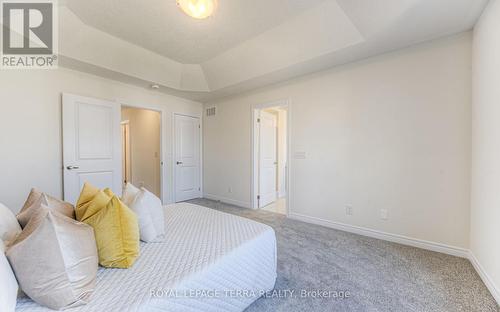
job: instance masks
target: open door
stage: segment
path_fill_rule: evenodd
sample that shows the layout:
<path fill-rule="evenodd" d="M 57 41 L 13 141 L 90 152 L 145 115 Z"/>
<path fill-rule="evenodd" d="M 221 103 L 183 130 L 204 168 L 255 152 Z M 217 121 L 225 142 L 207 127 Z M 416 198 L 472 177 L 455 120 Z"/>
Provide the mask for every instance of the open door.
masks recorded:
<path fill-rule="evenodd" d="M 76 203 L 84 183 L 88 182 L 99 188 L 111 188 L 115 194 L 121 195 L 122 189 L 122 175 L 121 168 L 122 164 L 121 153 L 120 118 L 120 105 L 114 102 L 68 94 L 63 94 L 62 112 L 63 132 L 64 193 L 65 200 L 71 203 Z"/>
<path fill-rule="evenodd" d="M 265 111 L 260 111 L 259 134 L 259 208 L 264 207 L 271 203 L 275 202 L 277 198 L 277 189 L 276 185 L 277 177 L 277 120 L 276 116 Z"/>

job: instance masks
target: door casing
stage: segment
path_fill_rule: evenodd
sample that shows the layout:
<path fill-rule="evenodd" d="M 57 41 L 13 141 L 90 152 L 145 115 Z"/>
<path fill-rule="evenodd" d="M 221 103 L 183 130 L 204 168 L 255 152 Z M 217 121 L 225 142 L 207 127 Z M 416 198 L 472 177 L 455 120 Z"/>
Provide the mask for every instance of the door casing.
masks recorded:
<path fill-rule="evenodd" d="M 165 135 L 166 129 L 166 122 L 168 122 L 168 118 L 169 116 L 164 106 L 144 103 L 132 102 L 119 99 L 117 102 L 121 104 L 121 108 L 132 108 L 149 110 L 154 111 L 160 113 L 160 194 L 161 194 L 160 198 L 163 204 L 168 204 L 172 202 L 172 195 L 168 196 L 173 192 L 170 181 L 166 164 L 169 163 L 165 160 L 168 158 L 165 147 L 168 142 L 168 136 Z"/>
<path fill-rule="evenodd" d="M 119 109 L 124 106 L 128 107 L 145 109 L 157 111 L 161 114 L 161 129 L 160 133 L 161 139 L 161 182 L 161 199 L 163 204 L 175 203 L 175 167 L 173 166 L 174 158 L 173 154 L 175 150 L 174 119 L 176 114 L 181 115 L 199 118 L 201 126 L 200 133 L 200 189 L 201 187 L 200 195 L 203 195 L 203 155 L 202 151 L 203 133 L 203 120 L 199 114 L 186 114 L 181 112 L 171 111 L 162 105 L 156 104 L 150 104 L 133 102 L 119 98 L 113 101 L 119 105 Z M 64 101 L 64 96 L 73 95 L 69 93 L 63 93 L 62 97 Z M 120 173 L 121 171 L 121 148 L 120 151 Z M 171 146 L 170 152 L 164 147 Z M 166 135 L 168 127 L 171 135 Z M 170 119 L 170 126 L 168 126 L 168 122 Z M 117 130 L 119 133 L 119 124 Z M 63 188 L 63 195 L 64 193 L 64 186 Z"/>
<path fill-rule="evenodd" d="M 287 151 L 286 164 L 287 162 L 286 173 L 286 184 L 288 187 L 285 198 L 286 198 L 286 209 L 287 217 L 292 213 L 293 205 L 291 198 L 291 184 L 292 178 L 291 174 L 293 165 L 291 157 L 292 131 L 292 105 L 291 100 L 287 99 L 280 100 L 252 105 L 251 110 L 252 139 L 251 150 L 252 167 L 251 176 L 251 207 L 254 209 L 259 209 L 258 202 L 258 187 L 259 183 L 258 166 L 259 155 L 256 146 L 258 143 L 258 124 L 257 119 L 259 115 L 259 111 L 266 108 L 279 107 L 287 111 L 287 141 L 286 145 Z"/>
<path fill-rule="evenodd" d="M 122 179 L 124 183 L 132 182 L 131 167 L 131 157 L 130 134 L 130 124 L 129 120 L 121 121 L 122 139 Z"/>
<path fill-rule="evenodd" d="M 198 197 L 203 197 L 203 152 L 203 145 L 202 119 L 198 116 L 191 115 L 174 112 L 172 115 L 172 131 L 173 137 L 172 144 L 173 158 L 172 156 L 173 179 L 173 188 L 172 192 L 173 196 L 173 203 L 179 202 L 176 194 L 177 190 L 177 172 L 176 168 L 177 164 L 177 149 L 176 145 L 177 141 L 176 126 L 176 119 L 178 116 L 183 117 L 187 117 L 191 118 L 198 119 L 199 125 L 199 156 L 198 154 L 199 161 L 198 166 L 199 170 L 198 175 L 199 179 L 198 183 L 199 183 Z"/>

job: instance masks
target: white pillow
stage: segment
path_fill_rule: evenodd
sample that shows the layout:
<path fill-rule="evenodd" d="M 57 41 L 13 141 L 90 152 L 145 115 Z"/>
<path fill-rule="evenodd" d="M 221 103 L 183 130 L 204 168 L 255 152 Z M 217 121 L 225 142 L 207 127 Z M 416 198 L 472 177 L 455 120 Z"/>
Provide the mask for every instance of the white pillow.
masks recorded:
<path fill-rule="evenodd" d="M 134 200 L 128 207 L 134 211 L 137 214 L 138 218 L 140 233 L 140 239 L 145 242 L 158 242 L 163 241 L 165 233 L 165 223 L 164 210 L 160 199 L 144 188 L 141 188 Z"/>
<path fill-rule="evenodd" d="M 3 251 L 0 253 L 0 311 L 11 312 L 15 311 L 18 293 L 18 284 L 11 267 Z M 3 242 L 0 242 L 0 248 L 3 250 Z"/>
<path fill-rule="evenodd" d="M 22 230 L 18 221 L 16 217 L 11 210 L 4 205 L 0 203 L 0 237 L 6 247 L 20 234 Z"/>
<path fill-rule="evenodd" d="M 36 209 L 23 231 L 6 251 L 6 255 L 16 276 L 22 290 L 34 301 L 44 306 L 57 310 L 74 307 L 88 303 L 95 287 L 96 277 L 98 266 L 98 254 L 93 229 L 89 226 L 54 211 L 47 206 L 43 205 Z"/>
<path fill-rule="evenodd" d="M 30 193 L 23 207 L 16 217 L 21 227 L 24 228 L 33 214 L 40 205 L 40 203 L 44 203 L 47 207 L 64 215 L 70 218 L 75 219 L 74 205 L 55 198 L 49 195 L 43 193 L 33 188 Z"/>
<path fill-rule="evenodd" d="M 127 183 L 123 189 L 121 201 L 126 205 L 128 206 L 132 204 L 138 194 L 139 194 L 140 191 L 141 190 L 130 183 Z"/>

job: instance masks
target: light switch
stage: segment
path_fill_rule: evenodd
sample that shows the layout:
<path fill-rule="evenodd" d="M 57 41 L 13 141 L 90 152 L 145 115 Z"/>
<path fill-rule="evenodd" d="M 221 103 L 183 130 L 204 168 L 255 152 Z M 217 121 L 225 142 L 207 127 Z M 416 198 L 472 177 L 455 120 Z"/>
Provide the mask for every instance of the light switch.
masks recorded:
<path fill-rule="evenodd" d="M 306 152 L 300 151 L 296 152 L 294 154 L 294 159 L 306 159 Z"/>

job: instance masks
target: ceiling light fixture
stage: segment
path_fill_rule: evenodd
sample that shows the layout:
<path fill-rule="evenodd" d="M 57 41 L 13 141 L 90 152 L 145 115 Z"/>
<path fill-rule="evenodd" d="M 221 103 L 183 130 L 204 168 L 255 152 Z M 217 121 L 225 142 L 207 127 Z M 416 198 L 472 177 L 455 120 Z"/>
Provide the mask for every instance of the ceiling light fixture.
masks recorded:
<path fill-rule="evenodd" d="M 198 19 L 204 19 L 209 17 L 213 14 L 216 9 L 217 5 L 217 0 L 177 0 L 177 4 L 183 11 L 183 12 L 192 17 Z"/>

